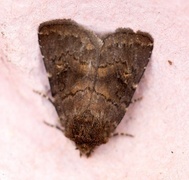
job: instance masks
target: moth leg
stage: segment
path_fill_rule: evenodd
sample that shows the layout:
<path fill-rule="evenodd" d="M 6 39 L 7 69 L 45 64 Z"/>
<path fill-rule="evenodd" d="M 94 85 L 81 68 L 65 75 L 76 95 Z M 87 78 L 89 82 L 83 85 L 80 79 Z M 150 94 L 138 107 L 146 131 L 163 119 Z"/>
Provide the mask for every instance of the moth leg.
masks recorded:
<path fill-rule="evenodd" d="M 48 95 L 36 90 L 33 90 L 34 93 L 38 94 L 43 97 L 50 101 L 54 106 L 54 99 L 48 96 Z"/>
<path fill-rule="evenodd" d="M 57 125 L 54 125 L 49 123 L 45 121 L 43 121 L 45 124 L 53 128 L 55 128 L 59 130 L 64 133 L 64 129 L 63 129 Z"/>
<path fill-rule="evenodd" d="M 144 97 L 141 97 L 131 100 L 131 103 L 134 103 L 142 100 L 143 98 Z"/>
<path fill-rule="evenodd" d="M 113 137 L 118 136 L 122 136 L 135 137 L 131 134 L 125 133 L 120 133 L 116 132 L 118 133 L 114 133 L 110 136 Z"/>

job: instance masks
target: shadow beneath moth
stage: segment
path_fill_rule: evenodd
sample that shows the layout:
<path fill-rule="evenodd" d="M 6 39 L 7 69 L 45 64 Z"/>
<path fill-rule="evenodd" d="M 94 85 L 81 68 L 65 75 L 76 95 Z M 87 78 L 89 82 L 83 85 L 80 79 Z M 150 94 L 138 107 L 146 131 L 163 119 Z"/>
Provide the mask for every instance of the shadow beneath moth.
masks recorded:
<path fill-rule="evenodd" d="M 75 142 L 76 146 L 83 155 L 90 156 L 96 146 L 106 143 L 122 119 L 130 103 L 136 88 L 142 76 L 149 61 L 153 47 L 153 39 L 148 33 L 140 32 L 134 33 L 131 29 L 119 28 L 114 32 L 101 37 L 77 24 L 77 23 L 67 18 L 62 20 L 53 20 L 40 24 L 38 35 L 41 52 L 47 72 L 50 74 L 49 79 L 52 95 L 54 99 L 53 103 L 60 119 L 60 125 L 64 130 L 65 136 Z"/>

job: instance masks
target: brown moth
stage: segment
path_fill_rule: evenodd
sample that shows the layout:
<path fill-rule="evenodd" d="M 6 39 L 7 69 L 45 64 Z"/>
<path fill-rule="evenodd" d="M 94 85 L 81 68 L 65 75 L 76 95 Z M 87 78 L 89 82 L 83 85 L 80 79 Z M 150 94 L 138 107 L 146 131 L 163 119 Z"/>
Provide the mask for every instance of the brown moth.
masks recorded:
<path fill-rule="evenodd" d="M 135 33 L 130 29 L 117 29 L 114 33 L 101 37 L 75 23 L 74 21 L 65 19 L 61 20 L 55 20 L 42 23 L 39 27 L 39 41 L 41 52 L 43 56 L 45 66 L 48 73 L 50 74 L 49 79 L 52 95 L 54 98 L 54 105 L 59 116 L 61 126 L 64 130 L 65 136 L 75 142 L 76 146 L 80 153 L 89 156 L 96 146 L 106 143 L 122 119 L 130 103 L 136 88 L 145 70 L 152 52 L 153 46 L 153 39 L 149 34 L 142 32 Z"/>

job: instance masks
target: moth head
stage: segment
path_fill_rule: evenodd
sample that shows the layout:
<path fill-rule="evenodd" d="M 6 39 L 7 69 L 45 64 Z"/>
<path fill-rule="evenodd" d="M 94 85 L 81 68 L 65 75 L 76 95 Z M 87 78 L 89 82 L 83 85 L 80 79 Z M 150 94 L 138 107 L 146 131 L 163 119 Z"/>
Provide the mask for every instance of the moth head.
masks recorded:
<path fill-rule="evenodd" d="M 70 127 L 65 128 L 71 130 L 69 131 L 68 131 L 64 134 L 73 141 L 75 142 L 77 149 L 79 149 L 80 153 L 81 154 L 85 154 L 86 156 L 90 156 L 90 155 L 93 151 L 95 147 L 105 143 L 108 141 L 110 134 L 110 133 L 108 130 L 108 128 L 106 128 L 107 124 L 93 115 L 90 111 L 86 111 L 80 115 L 78 115 L 68 122 L 70 123 L 66 125 Z"/>
<path fill-rule="evenodd" d="M 84 144 L 76 144 L 76 150 L 77 148 L 80 152 L 80 156 L 85 155 L 88 157 L 91 155 L 94 150 L 95 146 L 92 146 L 88 144 L 82 143 Z"/>

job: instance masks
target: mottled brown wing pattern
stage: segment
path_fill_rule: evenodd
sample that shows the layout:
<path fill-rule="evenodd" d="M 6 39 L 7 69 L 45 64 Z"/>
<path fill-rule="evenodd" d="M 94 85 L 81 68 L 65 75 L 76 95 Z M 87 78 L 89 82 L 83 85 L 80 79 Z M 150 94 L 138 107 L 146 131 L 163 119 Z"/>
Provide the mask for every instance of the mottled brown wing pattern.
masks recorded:
<path fill-rule="evenodd" d="M 106 97 L 106 99 L 110 101 L 118 108 L 119 112 L 117 112 L 118 117 L 114 120 L 118 124 L 122 119 L 126 109 L 130 103 L 133 95 L 137 86 L 148 63 L 153 47 L 153 40 L 148 34 L 140 32 L 135 33 L 129 29 L 119 29 L 114 33 L 109 35 L 103 39 L 103 45 L 101 51 L 98 70 L 97 73 L 97 77 L 95 87 L 95 91 L 101 94 Z"/>
<path fill-rule="evenodd" d="M 74 109 L 76 102 L 74 102 L 74 95 L 78 94 L 77 95 L 78 101 L 77 100 L 78 106 L 85 110 L 88 105 L 87 97 L 83 102 L 83 94 L 85 93 L 89 100 L 91 95 L 91 90 L 93 89 L 96 73 L 97 67 L 99 48 L 98 38 L 88 31 L 85 30 L 72 21 L 68 20 L 55 20 L 50 22 L 42 23 L 39 28 L 39 43 L 41 47 L 41 51 L 44 58 L 44 62 L 46 69 L 49 74 L 49 78 L 51 89 L 52 95 L 55 99 L 54 104 L 60 118 L 61 119 L 68 119 Z M 72 103 L 66 102 L 71 100 Z"/>
<path fill-rule="evenodd" d="M 49 74 L 49 80 L 55 107 L 60 118 L 60 122 L 65 130 L 65 136 L 74 141 L 81 154 L 89 156 L 95 147 L 106 142 L 124 116 L 126 107 L 130 104 L 131 99 L 143 73 L 151 55 L 153 45 L 153 41 L 150 35 L 140 32 L 135 33 L 131 30 L 127 29 L 119 29 L 114 33 L 102 38 L 97 37 L 95 34 L 83 28 L 71 20 L 55 20 L 47 22 L 41 24 L 39 28 L 39 43 L 41 48 L 41 52 L 44 57 L 44 62 L 46 69 Z"/>

